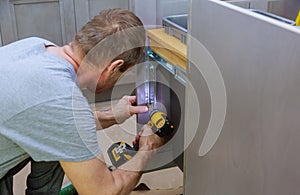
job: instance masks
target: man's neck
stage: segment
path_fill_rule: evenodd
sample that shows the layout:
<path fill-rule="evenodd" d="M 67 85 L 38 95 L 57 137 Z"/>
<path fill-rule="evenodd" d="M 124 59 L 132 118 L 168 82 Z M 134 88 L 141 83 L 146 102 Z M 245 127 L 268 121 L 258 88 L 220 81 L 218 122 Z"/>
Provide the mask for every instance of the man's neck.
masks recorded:
<path fill-rule="evenodd" d="M 76 73 L 78 71 L 80 64 L 81 61 L 77 58 L 72 49 L 70 45 L 65 45 L 61 47 L 55 46 L 50 46 L 46 48 L 47 51 L 59 56 L 60 57 L 64 59 L 70 63 L 73 67 Z"/>

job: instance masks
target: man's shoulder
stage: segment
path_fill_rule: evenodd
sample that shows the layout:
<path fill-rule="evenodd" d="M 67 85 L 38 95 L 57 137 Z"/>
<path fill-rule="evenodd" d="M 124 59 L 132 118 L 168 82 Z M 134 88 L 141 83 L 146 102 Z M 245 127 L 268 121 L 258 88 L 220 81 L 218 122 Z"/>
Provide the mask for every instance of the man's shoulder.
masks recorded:
<path fill-rule="evenodd" d="M 46 39 L 39 37 L 27 37 L 8 44 L 1 47 L 0 48 L 1 49 L 18 48 L 22 48 L 22 46 L 27 47 L 31 45 L 41 44 L 50 45 L 56 45 L 56 44 Z"/>
<path fill-rule="evenodd" d="M 24 38 L 16 41 L 15 43 L 23 43 L 27 42 L 28 43 L 32 43 L 39 42 L 39 43 L 41 42 L 55 44 L 53 43 L 49 40 L 39 37 L 26 37 L 28 38 Z"/>
<path fill-rule="evenodd" d="M 49 41 L 40 37 L 26 37 L 28 38 L 24 38 L 17 41 L 15 42 L 38 42 Z"/>

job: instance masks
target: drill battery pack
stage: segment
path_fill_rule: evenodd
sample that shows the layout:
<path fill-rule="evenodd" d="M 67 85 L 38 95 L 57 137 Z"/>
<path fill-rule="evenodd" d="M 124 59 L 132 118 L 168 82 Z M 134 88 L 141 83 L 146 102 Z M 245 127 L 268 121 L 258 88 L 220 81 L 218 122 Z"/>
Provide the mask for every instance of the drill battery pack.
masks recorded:
<path fill-rule="evenodd" d="M 132 158 L 137 152 L 138 151 L 135 151 L 133 147 L 124 142 L 117 142 L 110 146 L 107 151 L 112 164 L 116 168 L 120 166 Z"/>

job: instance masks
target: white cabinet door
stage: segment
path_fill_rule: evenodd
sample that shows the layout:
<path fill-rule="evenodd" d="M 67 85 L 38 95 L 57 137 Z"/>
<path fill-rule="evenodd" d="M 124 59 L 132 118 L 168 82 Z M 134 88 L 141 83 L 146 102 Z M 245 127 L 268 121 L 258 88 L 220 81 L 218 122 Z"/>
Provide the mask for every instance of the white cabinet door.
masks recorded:
<path fill-rule="evenodd" d="M 0 27 L 0 46 L 4 45 L 2 43 L 2 39 L 1 26 Z"/>
<path fill-rule="evenodd" d="M 101 11 L 108 8 L 118 8 L 129 9 L 129 4 L 128 0 L 50 0 L 0 0 L 0 26 L 2 30 L 2 36 L 1 38 L 3 45 L 24 38 L 32 36 L 39 36 L 50 40 L 59 45 L 65 44 L 73 40 L 73 38 L 76 33 L 88 20 Z"/>
<path fill-rule="evenodd" d="M 188 45 L 188 60 L 187 75 L 185 139 L 185 144 L 190 144 L 185 153 L 185 195 L 276 195 L 299 194 L 300 175 L 299 170 L 300 158 L 299 154 L 300 142 L 299 125 L 300 105 L 299 101 L 300 93 L 299 89 L 300 79 L 299 53 L 300 33 L 297 29 L 275 20 L 257 15 L 239 7 L 215 0 L 193 0 L 190 5 L 190 23 Z M 199 116 L 195 115 L 198 110 Z"/>
<path fill-rule="evenodd" d="M 82 26 L 90 19 L 96 15 L 100 12 L 105 9 L 112 8 L 116 8 L 129 9 L 129 1 L 127 0 L 76 0 L 75 3 L 76 22 L 77 30 L 78 32 Z"/>
<path fill-rule="evenodd" d="M 37 36 L 45 38 L 50 40 L 58 44 L 64 44 L 71 41 L 76 31 L 75 25 L 74 8 L 73 0 L 2 0 L 0 3 L 0 14 L 1 20 L 2 38 L 3 44 L 7 44 L 16 40 L 32 36 Z"/>

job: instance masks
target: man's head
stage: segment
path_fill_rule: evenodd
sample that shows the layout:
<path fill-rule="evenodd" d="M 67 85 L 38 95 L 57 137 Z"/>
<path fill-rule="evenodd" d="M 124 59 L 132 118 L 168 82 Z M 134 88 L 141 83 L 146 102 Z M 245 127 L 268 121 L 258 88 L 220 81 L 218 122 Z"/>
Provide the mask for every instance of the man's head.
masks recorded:
<path fill-rule="evenodd" d="M 99 92 L 111 87 L 123 73 L 131 67 L 140 62 L 144 55 L 145 34 L 145 30 L 142 23 L 138 17 L 128 10 L 116 9 L 109 9 L 101 12 L 92 19 L 85 25 L 82 28 L 77 34 L 72 44 L 73 51 L 80 57 L 78 58 L 83 59 L 82 64 L 88 64 L 91 69 L 100 70 L 101 74 L 97 76 L 99 80 L 96 89 Z"/>

